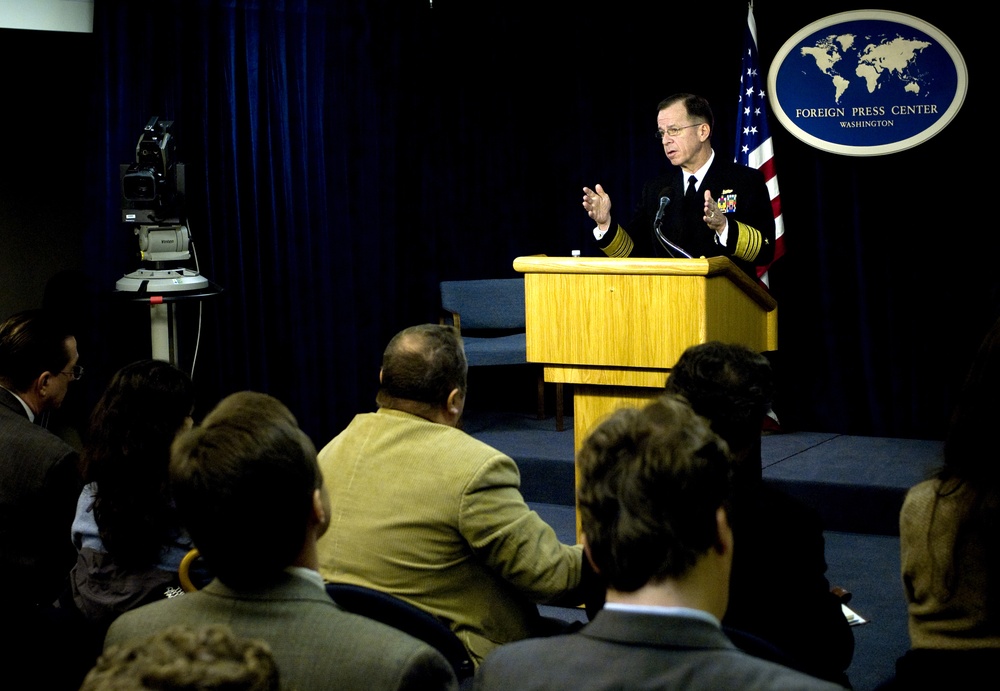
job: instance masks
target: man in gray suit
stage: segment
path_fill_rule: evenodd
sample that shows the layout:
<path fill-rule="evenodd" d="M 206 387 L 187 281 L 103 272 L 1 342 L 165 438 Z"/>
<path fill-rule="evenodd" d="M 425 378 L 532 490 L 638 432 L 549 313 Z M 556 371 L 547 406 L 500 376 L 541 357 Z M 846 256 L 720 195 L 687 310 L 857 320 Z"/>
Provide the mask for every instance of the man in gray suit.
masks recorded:
<path fill-rule="evenodd" d="M 263 639 L 273 650 L 283 684 L 301 691 L 316 689 L 457 689 L 456 677 L 445 657 L 427 644 L 386 625 L 342 610 L 328 597 L 319 573 L 316 542 L 329 525 L 331 510 L 313 444 L 299 428 L 292 413 L 275 398 L 256 392 L 240 392 L 227 397 L 206 417 L 202 425 L 182 434 L 174 443 L 170 468 L 171 486 L 179 514 L 215 579 L 201 590 L 160 601 L 127 612 L 113 623 L 104 642 L 106 648 L 175 624 L 199 626 L 214 623 L 227 624 L 238 636 Z"/>
<path fill-rule="evenodd" d="M 687 347 L 668 374 L 665 392 L 683 396 L 728 445 L 733 462 L 733 497 L 730 505 L 735 544 L 729 602 L 722 624 L 729 638 L 744 650 L 848 687 L 847 670 L 854 654 L 854 637 L 838 597 L 833 594 L 828 580 L 823 525 L 818 511 L 763 480 L 761 458 L 761 426 L 776 390 L 771 365 L 766 356 L 741 344 L 711 341 Z"/>
<path fill-rule="evenodd" d="M 48 313 L 41 310 L 29 310 L 12 315 L 0 324 L 0 502 L 0 606 L 8 619 L 35 618 L 60 595 L 77 555 L 69 534 L 82 485 L 77 450 L 39 424 L 45 414 L 61 407 L 71 382 L 82 375 L 75 337 Z"/>
<path fill-rule="evenodd" d="M 477 671 L 474 687 L 481 691 L 547 689 L 589 690 L 635 688 L 680 689 L 776 689 L 829 690 L 843 688 L 737 650 L 722 632 L 720 621 L 726 610 L 734 541 L 726 511 L 732 480 L 727 446 L 682 398 L 667 395 L 641 409 L 623 408 L 608 418 L 585 441 L 576 461 L 579 474 L 578 500 L 585 553 L 608 586 L 605 607 L 577 634 L 510 643 L 489 654 Z"/>

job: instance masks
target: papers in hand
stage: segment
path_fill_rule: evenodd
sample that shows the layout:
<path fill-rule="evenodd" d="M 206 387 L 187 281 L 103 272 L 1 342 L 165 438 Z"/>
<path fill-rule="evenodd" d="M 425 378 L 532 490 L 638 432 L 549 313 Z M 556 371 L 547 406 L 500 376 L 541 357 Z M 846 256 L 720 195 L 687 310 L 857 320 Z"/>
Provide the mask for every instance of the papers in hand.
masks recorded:
<path fill-rule="evenodd" d="M 848 607 L 846 604 L 842 604 L 842 609 L 846 619 L 851 626 L 861 625 L 867 623 L 867 620 Z"/>

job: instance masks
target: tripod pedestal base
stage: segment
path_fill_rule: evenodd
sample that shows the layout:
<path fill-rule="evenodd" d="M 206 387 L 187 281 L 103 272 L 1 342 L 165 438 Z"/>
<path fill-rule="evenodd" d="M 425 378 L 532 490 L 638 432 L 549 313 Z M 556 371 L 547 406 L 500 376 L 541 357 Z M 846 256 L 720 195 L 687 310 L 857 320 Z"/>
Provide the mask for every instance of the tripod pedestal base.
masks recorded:
<path fill-rule="evenodd" d="M 223 290 L 195 271 L 184 269 L 156 270 L 141 269 L 124 276 L 116 282 L 117 293 L 134 302 L 149 304 L 150 313 L 151 358 L 171 363 L 176 367 L 181 368 L 180 360 L 177 315 L 176 311 L 179 303 L 186 301 L 197 301 L 220 294 Z"/>

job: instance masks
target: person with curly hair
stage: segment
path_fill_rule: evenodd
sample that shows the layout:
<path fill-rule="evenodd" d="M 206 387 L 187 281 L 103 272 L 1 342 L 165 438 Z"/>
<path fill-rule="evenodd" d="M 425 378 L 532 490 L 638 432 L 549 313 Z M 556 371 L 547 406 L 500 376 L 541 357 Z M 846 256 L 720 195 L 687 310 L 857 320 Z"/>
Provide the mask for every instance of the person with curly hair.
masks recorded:
<path fill-rule="evenodd" d="M 229 691 L 277 691 L 281 688 L 278 667 L 270 648 L 263 640 L 236 636 L 228 626 L 216 624 L 198 628 L 180 625 L 169 627 L 150 636 L 112 647 L 102 655 L 83 681 L 80 691 L 128 691 L 163 689 L 202 691 L 215 689 Z"/>

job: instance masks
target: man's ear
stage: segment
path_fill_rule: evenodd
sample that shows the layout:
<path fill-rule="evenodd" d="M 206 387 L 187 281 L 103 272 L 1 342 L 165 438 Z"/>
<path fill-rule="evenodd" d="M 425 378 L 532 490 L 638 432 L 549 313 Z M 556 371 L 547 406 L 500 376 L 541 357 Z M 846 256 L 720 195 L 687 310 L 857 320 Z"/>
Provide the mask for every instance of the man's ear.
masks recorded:
<path fill-rule="evenodd" d="M 380 368 L 379 375 L 379 379 L 380 385 L 383 381 L 383 368 Z"/>
<path fill-rule="evenodd" d="M 329 510 L 329 502 L 323 487 L 315 489 L 312 498 L 312 518 L 316 525 L 320 527 L 319 534 L 323 534 L 326 530 L 329 524 L 330 519 Z"/>
<path fill-rule="evenodd" d="M 588 541 L 585 534 L 581 534 L 580 541 L 583 547 L 584 553 L 594 572 L 599 574 L 600 570 L 594 561 Z"/>
<path fill-rule="evenodd" d="M 458 388 L 454 388 L 449 394 L 446 405 L 449 413 L 456 416 L 462 412 L 464 405 L 464 400 L 461 392 Z"/>
<path fill-rule="evenodd" d="M 46 399 L 49 397 L 55 375 L 49 371 L 45 371 L 32 382 L 27 392 L 28 396 L 34 401 L 39 408 L 44 408 Z"/>

